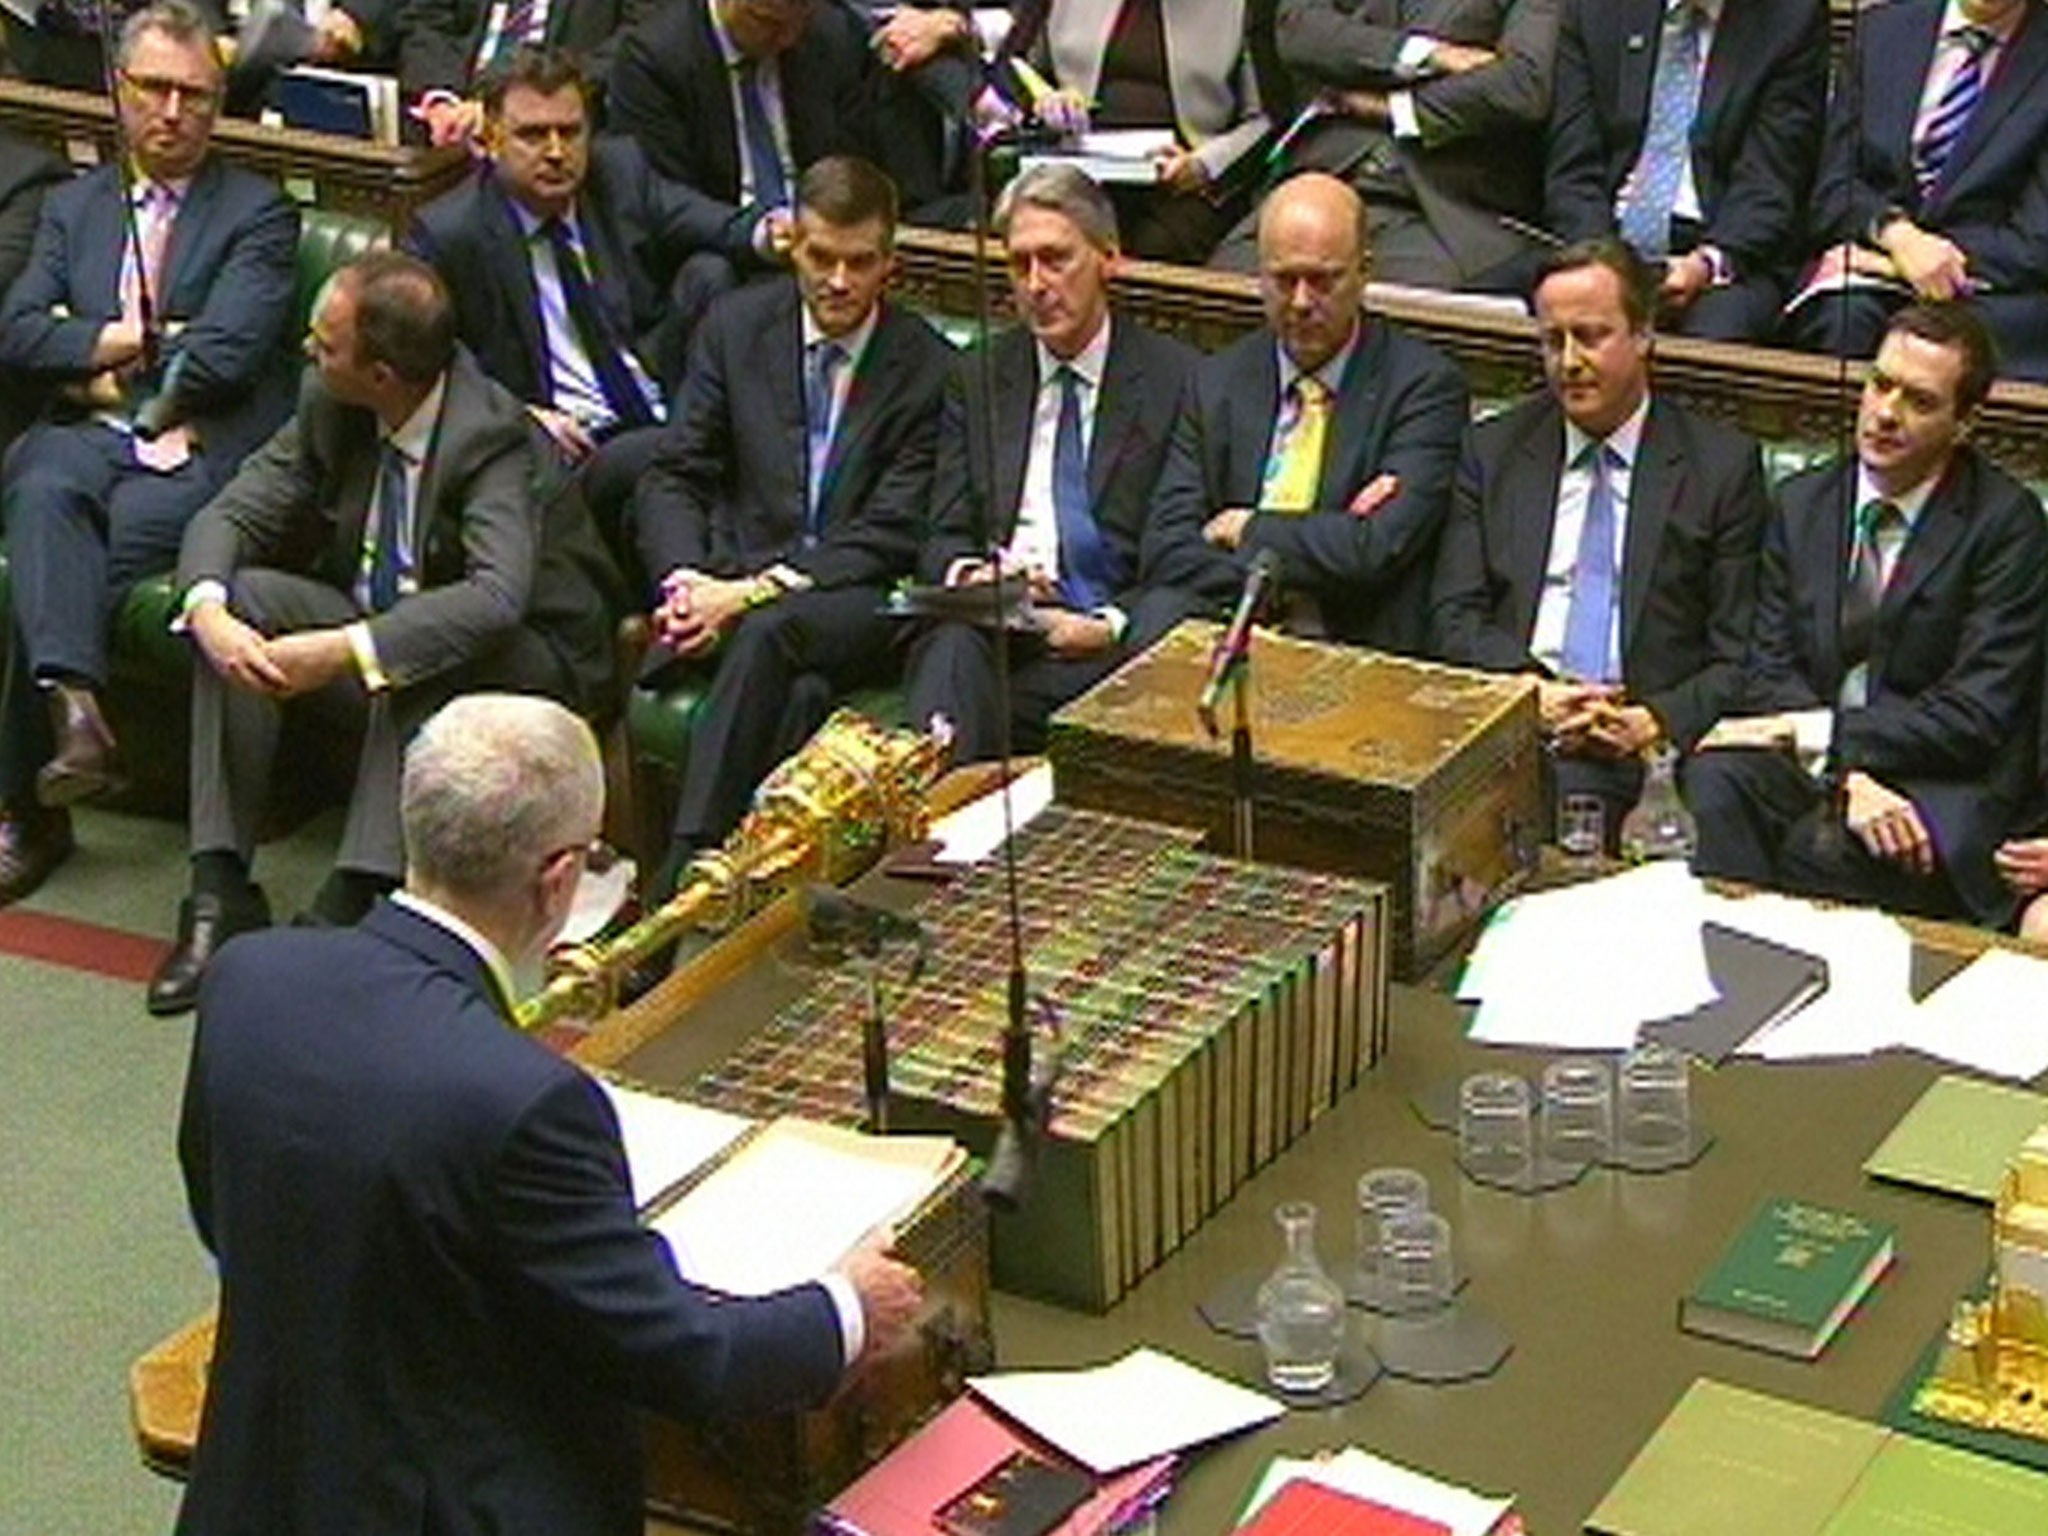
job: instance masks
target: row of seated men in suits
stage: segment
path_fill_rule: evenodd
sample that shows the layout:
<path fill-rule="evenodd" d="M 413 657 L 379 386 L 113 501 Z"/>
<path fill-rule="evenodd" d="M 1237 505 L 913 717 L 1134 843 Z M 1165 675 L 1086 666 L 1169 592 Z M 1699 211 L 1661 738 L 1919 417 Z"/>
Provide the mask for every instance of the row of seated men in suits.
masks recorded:
<path fill-rule="evenodd" d="M 1769 339 L 1867 357 L 1889 312 L 1910 298 L 1969 298 L 1993 326 L 2010 373 L 2048 377 L 2048 35 L 2035 0 L 1894 0 L 1859 11 L 1847 53 L 1829 79 L 1828 0 L 1038 0 L 1020 6 L 987 90 L 966 15 L 938 3 L 889 10 L 847 0 L 354 0 L 372 6 L 351 27 L 366 61 L 394 64 L 438 140 L 466 136 L 480 119 L 462 86 L 521 42 L 588 49 L 611 126 L 639 141 L 655 168 L 732 207 L 776 208 L 801 168 L 827 153 L 862 153 L 884 165 L 928 219 L 959 216 L 968 117 L 1003 113 L 1006 96 L 1046 123 L 1160 126 L 1176 136 L 1153 187 L 1113 188 L 1132 252 L 1165 259 L 1254 267 L 1253 198 L 1304 166 L 1338 173 L 1367 201 L 1382 279 L 1437 288 L 1522 292 L 1544 245 L 1616 233 L 1664 269 L 1659 303 L 1667 330 L 1722 339 Z M 1034 64 L 1054 89 L 1040 96 L 1016 84 L 1011 58 Z"/>
<path fill-rule="evenodd" d="M 137 240 L 123 253 L 120 178 L 102 170 L 47 199 L 30 268 L 0 311 L 0 358 L 72 386 L 78 407 L 23 437 L 0 480 L 19 594 L 1 767 L 0 896 L 22 895 L 69 852 L 68 803 L 105 788 L 118 770 L 94 691 L 105 682 L 105 615 L 122 582 L 178 558 L 185 622 L 203 659 L 194 704 L 194 885 L 154 1005 L 185 1007 L 217 943 L 268 918 L 249 866 L 280 701 L 298 698 L 366 725 L 355 807 L 317 916 L 347 921 L 396 879 L 395 755 L 407 732 L 447 692 L 511 682 L 589 706 L 606 666 L 606 566 L 572 496 L 534 495 L 530 423 L 549 424 L 541 468 L 577 452 L 561 414 L 602 436 L 641 408 L 668 421 L 642 431 L 631 531 L 667 648 L 713 664 L 666 871 L 731 829 L 760 775 L 862 673 L 889 670 L 903 634 L 877 616 L 882 587 L 915 567 L 935 583 L 981 580 L 990 539 L 1033 577 L 1043 631 L 1016 645 L 1016 740 L 1028 748 L 1049 710 L 1187 612 L 1226 605 L 1258 550 L 1278 555 L 1290 581 L 1289 624 L 1334 638 L 1577 679 L 1544 691 L 1557 756 L 1628 795 L 1626 762 L 1660 737 L 1689 748 L 1721 715 L 1843 702 L 1827 764 L 1847 787 L 1852 831 L 1829 880 L 1900 903 L 2005 915 L 2024 870 L 1999 883 L 1991 862 L 2029 787 L 2041 576 L 2035 503 L 1959 442 L 1990 375 L 1983 330 L 1955 305 L 1910 310 L 1866 392 L 1860 453 L 1902 516 L 1867 533 L 1883 601 L 1855 644 L 1808 633 L 1850 570 L 1812 567 L 1818 549 L 1849 526 L 1822 482 L 1796 482 L 1756 573 L 1766 508 L 1753 445 L 1648 400 L 1648 287 L 1624 246 L 1573 251 L 1537 290 L 1554 397 L 1474 431 L 1460 468 L 1468 399 L 1458 370 L 1420 342 L 1361 317 L 1370 223 L 1356 192 L 1322 173 L 1287 181 L 1261 211 L 1268 327 L 1206 361 L 1107 313 L 1115 213 L 1087 178 L 1057 168 L 1022 179 L 1002 210 L 1024 329 L 997 346 L 995 407 L 925 323 L 886 304 L 894 189 L 862 161 L 821 161 L 799 184 L 793 276 L 747 286 L 710 311 L 671 413 L 593 292 L 616 254 L 588 223 L 587 136 L 575 74 L 529 54 L 493 98 L 492 161 L 421 225 L 515 218 L 519 260 L 459 264 L 449 284 L 404 256 L 358 266 L 320 304 L 297 415 L 263 442 L 292 397 L 273 377 L 289 294 L 291 213 L 271 188 L 204 155 L 217 72 L 201 24 L 174 0 L 132 22 L 122 72 L 138 171 Z M 945 714 L 976 756 L 1004 729 L 987 638 L 944 627 L 916 637 L 909 679 L 914 718 Z M 1817 879 L 1779 860 L 1788 784 L 1759 791 L 1702 755 L 1703 861 L 1760 879 Z M 170 430 L 138 436 L 114 389 L 139 349 L 135 272 L 157 267 Z M 512 292 L 468 352 L 451 289 Z M 528 347 L 519 395 L 489 377 L 494 342 L 517 333 Z M 1769 868 L 1723 843 L 1746 825 Z"/>

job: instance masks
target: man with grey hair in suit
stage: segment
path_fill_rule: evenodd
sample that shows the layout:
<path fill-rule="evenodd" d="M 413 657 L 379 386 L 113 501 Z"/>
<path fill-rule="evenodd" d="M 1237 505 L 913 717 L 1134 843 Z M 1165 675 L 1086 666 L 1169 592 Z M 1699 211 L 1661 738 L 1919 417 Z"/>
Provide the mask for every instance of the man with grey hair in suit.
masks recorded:
<path fill-rule="evenodd" d="M 148 989 L 150 1011 L 168 1015 L 191 1007 L 210 956 L 232 934 L 268 923 L 267 903 L 249 876 L 257 828 L 288 703 L 362 735 L 361 756 L 335 868 L 311 907 L 315 921 L 352 923 L 402 874 L 397 781 L 401 746 L 426 716 L 451 696 L 490 687 L 546 695 L 589 710 L 610 678 L 606 567 L 581 502 L 540 488 L 526 409 L 456 344 L 449 293 L 432 268 L 410 256 L 380 251 L 342 268 L 317 304 L 307 343 L 310 360 L 296 416 L 250 459 L 187 529 L 178 569 L 183 625 L 197 647 L 191 753 L 193 886 L 180 911 L 177 942 Z"/>

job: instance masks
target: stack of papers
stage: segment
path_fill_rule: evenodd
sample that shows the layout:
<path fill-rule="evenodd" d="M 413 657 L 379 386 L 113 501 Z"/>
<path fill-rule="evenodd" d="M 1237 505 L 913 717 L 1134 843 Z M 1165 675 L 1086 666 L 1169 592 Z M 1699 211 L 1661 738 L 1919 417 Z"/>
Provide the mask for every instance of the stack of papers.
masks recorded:
<path fill-rule="evenodd" d="M 623 1085 L 601 1077 L 595 1079 L 609 1100 L 618 1119 L 635 1209 L 644 1211 L 668 1191 L 709 1163 L 754 1125 L 753 1120 Z"/>
<path fill-rule="evenodd" d="M 1152 185 L 1159 180 L 1159 158 L 1177 147 L 1172 128 L 1095 130 L 1081 133 L 1073 150 L 1020 156 L 1020 175 L 1041 163 L 1064 163 L 1080 169 L 1098 183 Z"/>
<path fill-rule="evenodd" d="M 1428 1476 L 1353 1446 L 1337 1453 L 1312 1459 L 1277 1457 L 1266 1468 L 1237 1524 L 1248 1524 L 1287 1483 L 1302 1479 L 1436 1524 L 1453 1536 L 1485 1536 L 1507 1528 L 1513 1504 L 1512 1498 L 1491 1498 Z"/>
<path fill-rule="evenodd" d="M 968 1379 L 968 1387 L 975 1395 L 1099 1477 L 1277 1419 L 1286 1411 L 1281 1403 L 1267 1395 L 1237 1385 L 1154 1349 L 1137 1348 L 1109 1365 L 1087 1369 L 1007 1373 Z"/>

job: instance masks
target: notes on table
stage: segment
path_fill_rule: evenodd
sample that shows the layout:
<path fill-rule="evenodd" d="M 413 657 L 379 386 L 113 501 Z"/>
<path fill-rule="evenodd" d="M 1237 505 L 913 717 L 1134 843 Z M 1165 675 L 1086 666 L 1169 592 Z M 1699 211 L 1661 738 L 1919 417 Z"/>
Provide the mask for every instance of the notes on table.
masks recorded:
<path fill-rule="evenodd" d="M 627 1086 L 600 1077 L 595 1079 L 610 1101 L 619 1122 L 635 1207 L 641 1210 L 715 1158 L 755 1123 L 750 1119 Z"/>
<path fill-rule="evenodd" d="M 933 861 L 942 864 L 975 864 L 993 855 L 1002 846 L 1009 830 L 1022 830 L 1053 802 L 1054 783 L 1050 763 L 1043 763 L 1014 778 L 1009 785 L 1010 802 L 1007 823 L 1001 788 L 980 796 L 931 825 L 930 837 L 941 845 Z"/>
<path fill-rule="evenodd" d="M 1291 1480 L 1306 1480 L 1438 1524 L 1452 1536 L 1487 1536 L 1502 1524 L 1514 1504 L 1512 1499 L 1486 1497 L 1352 1446 L 1330 1455 L 1308 1458 L 1276 1457 L 1268 1464 L 1237 1523 L 1242 1527 Z"/>

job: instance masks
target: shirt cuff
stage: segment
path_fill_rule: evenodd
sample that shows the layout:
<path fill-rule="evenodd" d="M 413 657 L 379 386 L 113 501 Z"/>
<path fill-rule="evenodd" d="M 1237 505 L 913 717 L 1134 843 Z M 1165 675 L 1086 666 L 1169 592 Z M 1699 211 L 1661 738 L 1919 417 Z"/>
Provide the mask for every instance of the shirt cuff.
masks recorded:
<path fill-rule="evenodd" d="M 813 578 L 785 563 L 778 562 L 760 573 L 761 577 L 785 593 L 807 591 L 815 585 Z"/>
<path fill-rule="evenodd" d="M 818 1281 L 831 1299 L 838 1321 L 842 1352 L 842 1367 L 850 1367 L 859 1356 L 865 1346 L 865 1328 L 864 1315 L 858 1294 L 849 1278 L 833 1270 L 825 1274 Z"/>
<path fill-rule="evenodd" d="M 1824 770 L 1832 742 L 1835 712 L 1825 707 L 1788 712 L 1786 718 L 1792 727 L 1795 753 L 1803 769 L 1816 777 Z"/>
<path fill-rule="evenodd" d="M 985 563 L 983 559 L 976 557 L 958 557 L 949 563 L 944 573 L 943 584 L 947 587 L 954 587 L 961 584 L 961 578 L 964 573 Z"/>
<path fill-rule="evenodd" d="M 365 689 L 373 694 L 390 688 L 390 681 L 382 669 L 367 621 L 358 620 L 345 626 L 344 631 Z"/>
<path fill-rule="evenodd" d="M 225 583 L 215 578 L 205 578 L 195 582 L 187 590 L 169 626 L 171 634 L 185 634 L 189 629 L 192 617 L 199 608 L 209 603 L 227 604 L 229 593 Z"/>
<path fill-rule="evenodd" d="M 1121 608 L 1114 605 L 1105 605 L 1095 610 L 1094 616 L 1107 624 L 1110 630 L 1112 644 L 1121 644 L 1128 631 L 1129 623 L 1128 615 Z"/>
<path fill-rule="evenodd" d="M 1403 39 L 1396 56 L 1395 69 L 1398 74 L 1407 78 L 1417 77 L 1429 71 L 1434 62 L 1436 38 L 1421 34 L 1411 34 Z"/>
<path fill-rule="evenodd" d="M 433 88 L 423 92 L 418 100 L 421 108 L 438 105 L 457 105 L 464 99 L 458 92 L 443 88 Z"/>
<path fill-rule="evenodd" d="M 1701 257 L 1708 265 L 1711 285 L 1717 287 L 1727 286 L 1734 281 L 1733 265 L 1727 256 L 1717 245 L 1702 244 L 1695 247 L 1692 253 Z"/>
<path fill-rule="evenodd" d="M 1417 139 L 1421 137 L 1421 129 L 1412 91 L 1402 90 L 1391 93 L 1388 97 L 1388 106 L 1393 135 L 1401 139 Z"/>

